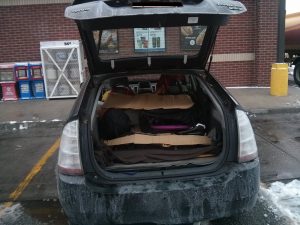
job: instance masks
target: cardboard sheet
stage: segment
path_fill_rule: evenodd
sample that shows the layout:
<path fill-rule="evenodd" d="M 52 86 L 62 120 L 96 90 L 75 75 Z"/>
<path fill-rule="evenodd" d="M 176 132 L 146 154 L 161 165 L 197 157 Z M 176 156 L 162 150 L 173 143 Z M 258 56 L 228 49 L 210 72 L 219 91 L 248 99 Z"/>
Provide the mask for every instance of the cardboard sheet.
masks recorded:
<path fill-rule="evenodd" d="M 131 109 L 143 109 L 147 110 L 160 109 L 187 109 L 192 107 L 194 103 L 189 95 L 160 95 L 148 93 L 131 96 L 132 95 L 126 95 L 118 93 L 110 93 L 107 99 L 103 105 L 103 108 L 108 108 Z"/>
<path fill-rule="evenodd" d="M 175 145 L 173 146 L 182 145 L 211 145 L 211 140 L 208 136 L 192 135 L 187 135 L 165 134 L 153 135 L 147 134 L 131 134 L 133 135 L 129 135 L 122 137 L 117 138 L 110 140 L 106 140 L 103 142 L 109 146 L 121 145 L 126 144 L 156 144 Z"/>

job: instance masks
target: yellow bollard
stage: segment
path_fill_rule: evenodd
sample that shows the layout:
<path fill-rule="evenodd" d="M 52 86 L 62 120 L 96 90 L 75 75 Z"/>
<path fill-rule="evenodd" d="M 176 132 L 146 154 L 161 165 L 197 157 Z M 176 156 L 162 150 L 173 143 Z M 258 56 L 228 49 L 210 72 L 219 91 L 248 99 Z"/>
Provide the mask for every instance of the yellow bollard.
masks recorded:
<path fill-rule="evenodd" d="M 270 93 L 272 96 L 287 96 L 288 94 L 288 64 L 284 63 L 276 63 L 272 64 L 271 78 L 271 82 Z"/>

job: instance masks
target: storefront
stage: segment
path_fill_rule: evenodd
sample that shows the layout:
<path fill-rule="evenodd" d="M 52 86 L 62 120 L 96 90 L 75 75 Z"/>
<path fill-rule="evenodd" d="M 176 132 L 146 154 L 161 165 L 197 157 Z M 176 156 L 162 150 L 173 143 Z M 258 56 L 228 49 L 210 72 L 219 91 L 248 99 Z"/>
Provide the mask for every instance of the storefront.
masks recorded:
<path fill-rule="evenodd" d="M 221 28 L 217 41 L 214 52 L 213 62 L 211 68 L 212 72 L 218 74 L 218 79 L 226 86 L 269 86 L 271 64 L 275 62 L 277 58 L 278 18 L 278 10 L 279 0 L 260 0 L 256 1 L 248 0 L 242 0 L 249 11 L 240 16 L 231 18 L 228 25 Z M 1 51 L 0 58 L 0 63 L 10 62 L 37 61 L 41 60 L 39 45 L 41 41 L 78 40 L 79 36 L 76 25 L 73 21 L 64 18 L 64 9 L 72 2 L 69 0 L 45 0 L 41 5 L 41 1 L 35 0 L 4 0 L 0 2 L 0 17 L 1 21 L 0 30 L 0 47 Z M 137 54 L 148 54 L 152 52 L 163 54 L 178 50 L 187 52 L 187 54 L 193 54 L 194 50 L 201 41 L 201 33 L 204 29 L 200 27 L 192 31 L 187 27 L 181 31 L 181 35 L 174 36 L 173 47 L 167 46 L 164 41 L 165 35 L 172 35 L 172 30 L 152 28 L 147 30 L 141 29 L 136 29 L 130 32 L 114 31 L 107 31 L 106 35 L 101 36 L 107 39 L 102 41 L 100 48 L 100 54 L 112 55 L 120 57 L 125 53 L 120 51 L 122 45 L 131 45 L 132 53 Z"/>

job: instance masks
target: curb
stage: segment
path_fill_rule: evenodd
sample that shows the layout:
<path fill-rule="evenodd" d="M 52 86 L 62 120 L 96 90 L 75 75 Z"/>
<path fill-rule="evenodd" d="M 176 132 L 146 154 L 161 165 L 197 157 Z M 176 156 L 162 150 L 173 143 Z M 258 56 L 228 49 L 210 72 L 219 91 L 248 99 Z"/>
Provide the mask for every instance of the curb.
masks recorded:
<path fill-rule="evenodd" d="M 265 115 L 266 114 L 272 114 L 289 113 L 300 113 L 300 107 L 297 107 L 293 108 L 282 108 L 266 109 L 244 109 L 251 114 Z"/>
<path fill-rule="evenodd" d="M 27 121 L 17 122 L 13 121 L 9 122 L 4 122 L 0 123 L 0 134 L 1 134 L 9 132 L 14 132 L 23 130 L 27 130 L 33 128 L 61 128 L 64 126 L 65 122 L 66 121 L 58 120 L 47 121 L 43 120 L 45 121 Z"/>

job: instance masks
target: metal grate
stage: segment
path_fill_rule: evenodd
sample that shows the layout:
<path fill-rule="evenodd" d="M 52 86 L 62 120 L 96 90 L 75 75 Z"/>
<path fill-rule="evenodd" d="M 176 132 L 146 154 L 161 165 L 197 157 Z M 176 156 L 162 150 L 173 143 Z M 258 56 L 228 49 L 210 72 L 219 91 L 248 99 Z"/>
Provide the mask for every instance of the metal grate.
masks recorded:
<path fill-rule="evenodd" d="M 82 81 L 82 69 L 81 62 L 80 51 L 79 47 L 75 47 L 65 48 L 67 47 L 59 48 L 56 47 L 52 49 L 50 48 L 42 48 L 41 51 L 43 62 L 45 77 L 46 88 L 46 92 L 47 98 L 58 98 L 77 97 L 80 90 L 80 84 Z"/>

